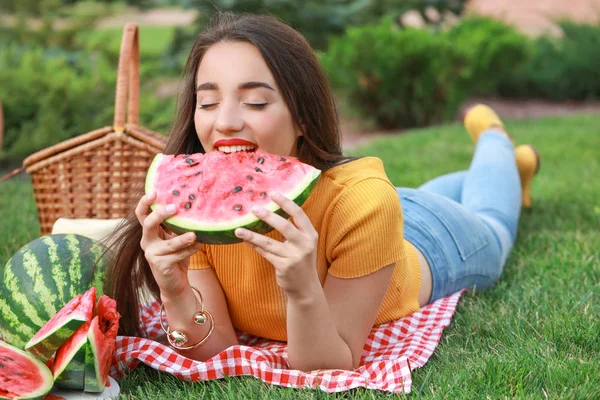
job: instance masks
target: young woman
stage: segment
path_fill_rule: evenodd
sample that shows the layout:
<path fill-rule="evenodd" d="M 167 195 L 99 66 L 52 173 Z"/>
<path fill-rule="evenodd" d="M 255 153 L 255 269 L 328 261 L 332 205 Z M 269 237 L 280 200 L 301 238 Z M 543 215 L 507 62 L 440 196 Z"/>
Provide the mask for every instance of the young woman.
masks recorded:
<path fill-rule="evenodd" d="M 372 326 L 406 316 L 429 303 L 463 288 L 489 289 L 498 279 L 515 238 L 521 205 L 522 190 L 513 144 L 496 113 L 482 105 L 469 111 L 464 122 L 477 145 L 470 170 L 441 177 L 417 189 L 395 188 L 387 177 L 380 159 L 372 157 L 353 159 L 342 156 L 335 102 L 315 54 L 300 33 L 270 17 L 224 15 L 197 37 L 186 64 L 176 120 L 164 153 L 169 154 L 221 151 L 228 144 L 244 145 L 283 156 L 292 156 L 323 171 L 317 186 L 302 207 L 273 192 L 271 198 L 293 217 L 289 221 L 261 208 L 254 213 L 276 229 L 265 236 L 241 229 L 235 232 L 244 242 L 232 245 L 207 245 L 195 242 L 195 234 L 171 235 L 161 228 L 162 221 L 178 212 L 174 205 L 150 212 L 155 193 L 144 195 L 121 234 L 116 260 L 110 271 L 110 293 L 117 301 L 121 315 L 121 335 L 144 335 L 137 322 L 142 287 L 162 302 L 171 345 L 188 357 L 204 361 L 237 342 L 234 328 L 255 335 L 288 342 L 289 367 L 299 370 L 357 368 L 365 342 Z M 521 146 L 522 172 L 531 177 L 540 162 L 531 146 Z M 212 317 L 214 324 L 200 322 Z"/>

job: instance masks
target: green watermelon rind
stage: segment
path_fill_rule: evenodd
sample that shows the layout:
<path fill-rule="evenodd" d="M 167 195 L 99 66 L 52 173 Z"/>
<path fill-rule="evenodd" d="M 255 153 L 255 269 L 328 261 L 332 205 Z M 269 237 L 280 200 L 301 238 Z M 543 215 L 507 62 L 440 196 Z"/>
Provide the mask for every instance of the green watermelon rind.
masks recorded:
<path fill-rule="evenodd" d="M 33 337 L 25 346 L 24 349 L 37 357 L 44 362 L 50 359 L 57 349 L 65 343 L 86 321 L 86 316 L 79 313 L 71 313 L 61 326 L 35 341 L 33 341 Z"/>
<path fill-rule="evenodd" d="M 89 392 L 102 392 L 104 389 L 104 384 L 99 377 L 99 365 L 97 365 L 96 352 L 89 340 L 87 340 L 84 349 L 85 359 L 84 366 L 84 391 Z"/>
<path fill-rule="evenodd" d="M 60 388 L 74 390 L 80 390 L 84 389 L 85 357 L 85 345 L 86 341 L 80 350 L 76 352 L 72 359 L 59 375 L 55 379 L 55 385 Z"/>
<path fill-rule="evenodd" d="M 118 322 L 120 318 L 120 314 L 116 311 L 116 301 L 105 295 L 98 300 L 97 310 L 97 314 L 92 320 L 86 335 L 87 339 L 84 349 L 85 354 L 84 371 L 84 392 L 102 392 L 109 378 L 109 373 L 116 349 L 116 339 L 118 331 Z"/>
<path fill-rule="evenodd" d="M 60 358 L 56 357 L 53 366 L 52 371 L 55 381 L 56 386 L 66 389 L 80 390 L 84 388 L 85 354 L 85 346 L 88 340 L 87 334 L 90 324 L 83 324 L 76 334 L 85 329 L 85 333 L 72 339 L 70 346 L 70 357 L 65 358 L 62 365 L 58 364 Z"/>
<path fill-rule="evenodd" d="M 101 342 L 105 345 L 112 345 L 111 342 L 114 343 L 114 339 L 107 341 L 106 337 L 100 333 L 98 333 L 90 326 L 86 343 L 84 347 L 85 351 L 84 376 L 84 391 L 96 393 L 102 392 L 105 388 L 105 381 L 102 379 L 101 374 L 102 367 L 100 364 L 99 350 L 96 344 Z M 94 335 L 102 335 L 102 337 L 97 337 Z M 106 362 L 110 362 L 112 360 L 103 360 Z"/>
<path fill-rule="evenodd" d="M 42 399 L 46 394 L 50 392 L 53 386 L 54 380 L 50 369 L 33 355 L 26 352 L 0 340 L 0 353 L 5 353 L 6 350 L 12 351 L 32 361 L 38 368 L 38 370 L 43 381 L 38 390 L 28 394 L 29 397 L 19 397 L 22 399 L 27 399 L 31 400 L 38 399 Z"/>
<path fill-rule="evenodd" d="M 163 225 L 174 233 L 182 234 L 188 232 L 195 232 L 197 241 L 202 243 L 211 244 L 233 244 L 242 242 L 243 240 L 235 236 L 235 229 L 242 228 L 262 234 L 270 233 L 274 228 L 268 224 L 252 214 L 248 214 L 242 217 L 220 223 L 207 223 L 177 216 L 171 217 L 163 221 Z M 319 180 L 321 173 L 319 169 L 314 169 L 305 175 L 302 180 L 298 182 L 294 189 L 282 195 L 294 201 L 298 206 L 302 206 L 307 199 Z M 153 188 L 153 184 L 155 180 L 156 171 L 164 155 L 158 154 L 153 161 L 148 171 L 145 186 L 146 193 L 149 193 Z M 274 202 L 272 200 L 265 208 L 287 219 L 290 216 Z M 159 205 L 155 203 L 150 206 L 152 210 L 158 209 Z"/>
<path fill-rule="evenodd" d="M 76 234 L 52 234 L 35 239 L 25 245 L 14 254 L 4 266 L 0 265 L 0 336 L 9 343 L 22 349 L 34 334 L 57 312 L 75 296 L 84 292 L 91 286 L 96 286 L 98 295 L 102 294 L 102 283 L 107 263 L 106 257 L 100 257 L 107 248 L 98 241 Z M 62 260 L 66 268 L 56 268 L 55 263 Z M 77 254 L 81 262 L 69 262 Z M 74 254 L 72 246 L 79 247 L 79 251 Z M 51 245 L 52 241 L 61 245 Z M 32 289 L 24 290 L 27 286 Z M 26 266 L 23 261 L 29 262 Z"/>

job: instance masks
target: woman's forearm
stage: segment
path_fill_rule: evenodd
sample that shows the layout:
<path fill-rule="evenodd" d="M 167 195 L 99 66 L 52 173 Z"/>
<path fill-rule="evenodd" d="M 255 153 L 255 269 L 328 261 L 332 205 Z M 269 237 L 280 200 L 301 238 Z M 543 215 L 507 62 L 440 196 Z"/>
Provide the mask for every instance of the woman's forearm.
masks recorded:
<path fill-rule="evenodd" d="M 185 346 L 192 345 L 203 339 L 208 332 L 210 325 L 208 321 L 203 325 L 199 325 L 193 322 L 193 316 L 200 307 L 199 303 L 192 288 L 190 287 L 177 297 L 170 298 L 165 296 L 161 296 L 170 330 L 176 330 L 185 332 L 188 340 Z M 181 354 L 187 357 L 200 361 L 205 361 L 229 347 L 238 344 L 237 338 L 232 330 L 227 327 L 219 324 L 220 316 L 213 314 L 215 325 L 214 330 L 206 342 L 194 349 L 188 350 L 176 350 Z"/>
<path fill-rule="evenodd" d="M 350 370 L 354 369 L 352 352 L 349 347 L 339 334 L 335 322 L 331 316 L 323 288 L 317 281 L 311 289 L 312 295 L 301 298 L 287 297 L 287 320 L 288 354 L 290 368 L 306 371 L 318 369 L 341 369 Z"/>

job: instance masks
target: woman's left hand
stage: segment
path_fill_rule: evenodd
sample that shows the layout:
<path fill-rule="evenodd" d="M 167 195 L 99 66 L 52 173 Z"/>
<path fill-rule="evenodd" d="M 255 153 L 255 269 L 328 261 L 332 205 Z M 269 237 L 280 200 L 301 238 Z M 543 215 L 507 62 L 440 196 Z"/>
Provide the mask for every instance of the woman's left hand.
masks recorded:
<path fill-rule="evenodd" d="M 242 239 L 259 254 L 272 263 L 275 268 L 277 282 L 288 297 L 302 298 L 309 295 L 308 291 L 318 280 L 316 265 L 316 259 L 318 234 L 309 219 L 300 206 L 284 196 L 279 194 L 271 194 L 271 199 L 283 209 L 289 216 L 293 217 L 295 225 L 290 221 L 264 208 L 252 209 L 253 213 L 260 219 L 267 223 L 281 233 L 285 240 L 281 242 L 260 234 L 241 228 L 236 229 L 235 234 Z"/>

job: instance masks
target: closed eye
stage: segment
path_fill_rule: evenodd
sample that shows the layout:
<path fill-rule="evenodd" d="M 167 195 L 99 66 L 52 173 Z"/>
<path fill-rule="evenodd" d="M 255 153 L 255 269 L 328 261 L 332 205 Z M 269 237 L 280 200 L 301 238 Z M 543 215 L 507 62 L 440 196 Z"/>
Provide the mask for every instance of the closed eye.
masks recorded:
<path fill-rule="evenodd" d="M 261 110 L 259 109 L 264 109 L 267 105 L 268 103 L 264 102 L 266 103 L 245 103 L 247 106 L 251 108 Z"/>
<path fill-rule="evenodd" d="M 197 108 L 202 109 L 207 109 L 211 107 L 213 107 L 219 104 L 220 103 L 210 103 L 208 104 L 202 104 Z"/>

